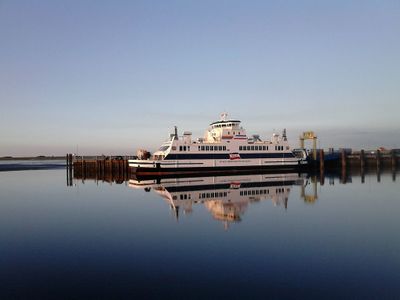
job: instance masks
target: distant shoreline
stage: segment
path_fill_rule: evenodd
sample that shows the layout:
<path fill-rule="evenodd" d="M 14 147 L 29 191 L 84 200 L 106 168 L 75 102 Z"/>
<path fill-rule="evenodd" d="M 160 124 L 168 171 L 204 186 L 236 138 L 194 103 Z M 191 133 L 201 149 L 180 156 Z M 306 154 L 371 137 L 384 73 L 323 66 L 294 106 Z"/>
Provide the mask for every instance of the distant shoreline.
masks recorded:
<path fill-rule="evenodd" d="M 0 157 L 0 161 L 11 161 L 30 160 L 64 160 L 67 158 L 64 156 L 23 156 L 19 157 L 9 156 L 2 156 L 4 157 Z"/>

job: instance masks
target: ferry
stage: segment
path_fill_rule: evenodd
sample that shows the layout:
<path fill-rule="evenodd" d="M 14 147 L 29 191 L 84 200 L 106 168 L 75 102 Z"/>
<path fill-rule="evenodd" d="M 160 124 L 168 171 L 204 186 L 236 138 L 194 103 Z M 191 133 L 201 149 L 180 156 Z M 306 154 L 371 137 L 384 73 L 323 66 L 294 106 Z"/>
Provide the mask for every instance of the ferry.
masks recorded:
<path fill-rule="evenodd" d="M 192 133 L 186 131 L 179 137 L 177 128 L 153 155 L 149 157 L 141 157 L 128 161 L 133 173 L 140 175 L 190 174 L 197 172 L 215 172 L 253 170 L 293 170 L 307 164 L 307 152 L 303 149 L 292 151 L 288 142 L 285 128 L 281 136 L 275 132 L 270 140 L 262 140 L 259 135 L 248 136 L 245 129 L 241 125 L 241 121 L 236 119 L 229 119 L 227 113 L 222 113 L 220 120 L 210 124 L 203 137 L 192 141 Z"/>

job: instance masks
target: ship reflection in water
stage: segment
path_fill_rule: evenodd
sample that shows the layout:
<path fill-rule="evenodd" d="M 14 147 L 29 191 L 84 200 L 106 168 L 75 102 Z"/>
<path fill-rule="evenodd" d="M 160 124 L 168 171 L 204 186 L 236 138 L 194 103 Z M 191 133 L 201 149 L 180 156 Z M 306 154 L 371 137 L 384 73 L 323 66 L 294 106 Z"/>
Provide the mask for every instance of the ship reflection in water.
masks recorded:
<path fill-rule="evenodd" d="M 193 210 L 193 206 L 197 204 L 204 205 L 211 214 L 213 218 L 224 223 L 226 229 L 231 222 L 240 222 L 245 212 L 250 204 L 262 201 L 271 201 L 276 206 L 280 206 L 287 210 L 289 194 L 293 185 L 301 185 L 303 188 L 307 181 L 300 175 L 296 173 L 287 173 L 285 174 L 267 174 L 245 175 L 226 176 L 158 179 L 141 181 L 133 179 L 129 180 L 129 186 L 135 188 L 143 188 L 147 191 L 153 191 L 163 198 L 170 206 L 177 220 L 181 211 L 186 214 L 190 214 Z"/>

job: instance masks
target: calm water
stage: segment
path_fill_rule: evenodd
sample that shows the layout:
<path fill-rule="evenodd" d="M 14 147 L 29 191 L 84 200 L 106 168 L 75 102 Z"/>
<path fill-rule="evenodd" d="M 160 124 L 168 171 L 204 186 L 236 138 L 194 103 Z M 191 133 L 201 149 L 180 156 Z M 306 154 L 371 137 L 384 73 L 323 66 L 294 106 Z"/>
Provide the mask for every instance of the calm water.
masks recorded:
<path fill-rule="evenodd" d="M 0 299 L 87 298 L 165 298 L 323 298 L 400 299 L 400 185 L 390 174 L 381 174 L 379 183 L 376 175 L 367 175 L 362 185 L 360 177 L 353 176 L 346 184 L 341 184 L 338 178 L 326 178 L 323 186 L 313 180 L 296 174 L 198 178 L 161 181 L 157 183 L 132 181 L 121 184 L 74 180 L 74 186 L 66 187 L 66 172 L 62 169 L 0 172 L 0 273 Z"/>

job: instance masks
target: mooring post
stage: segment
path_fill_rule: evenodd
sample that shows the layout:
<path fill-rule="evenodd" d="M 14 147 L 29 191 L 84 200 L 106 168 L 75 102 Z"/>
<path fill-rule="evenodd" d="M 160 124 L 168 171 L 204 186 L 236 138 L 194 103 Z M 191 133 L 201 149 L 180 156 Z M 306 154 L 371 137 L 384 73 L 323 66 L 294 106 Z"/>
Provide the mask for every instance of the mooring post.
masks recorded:
<path fill-rule="evenodd" d="M 360 152 L 360 171 L 361 179 L 361 183 L 364 183 L 365 181 L 365 153 L 364 149 L 361 149 Z"/>
<path fill-rule="evenodd" d="M 377 170 L 380 170 L 381 166 L 381 153 L 379 152 L 382 152 L 378 149 L 376 152 L 376 162 Z"/>
<path fill-rule="evenodd" d="M 320 149 L 319 157 L 320 169 L 321 172 L 324 172 L 324 163 L 325 159 L 324 154 L 324 150 L 322 149 Z"/>
<path fill-rule="evenodd" d="M 360 152 L 360 166 L 361 170 L 363 170 L 365 166 L 365 153 L 364 149 L 361 149 Z"/>
<path fill-rule="evenodd" d="M 320 149 L 319 154 L 320 173 L 320 185 L 323 186 L 324 184 L 325 177 L 324 170 L 324 163 L 325 159 L 324 154 L 324 150 L 322 149 Z"/>
<path fill-rule="evenodd" d="M 395 171 L 397 166 L 396 165 L 397 161 L 396 160 L 396 154 L 395 150 L 392 149 L 391 152 L 391 161 L 392 171 Z"/>
<path fill-rule="evenodd" d="M 341 162 L 342 168 L 346 168 L 346 154 L 345 149 L 341 149 Z"/>
<path fill-rule="evenodd" d="M 347 169 L 346 162 L 346 154 L 345 149 L 341 149 L 341 166 L 342 183 L 346 183 L 346 167 Z"/>
<path fill-rule="evenodd" d="M 379 148 L 376 152 L 376 166 L 377 178 L 377 182 L 380 182 L 381 180 L 381 154 Z"/>

